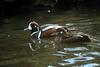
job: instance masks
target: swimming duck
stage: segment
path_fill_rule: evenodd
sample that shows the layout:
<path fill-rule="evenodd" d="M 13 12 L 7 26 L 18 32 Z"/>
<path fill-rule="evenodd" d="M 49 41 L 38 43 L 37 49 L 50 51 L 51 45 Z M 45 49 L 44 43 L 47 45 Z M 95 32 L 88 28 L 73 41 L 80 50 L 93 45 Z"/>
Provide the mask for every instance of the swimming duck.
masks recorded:
<path fill-rule="evenodd" d="M 48 38 L 55 37 L 56 36 L 65 34 L 67 32 L 67 28 L 65 31 L 64 27 L 56 24 L 48 24 L 40 26 L 37 22 L 33 21 L 29 23 L 28 28 L 23 29 L 26 30 L 32 31 L 31 32 L 31 38 L 35 40 L 39 40 L 40 42 L 41 38 Z"/>
<path fill-rule="evenodd" d="M 71 31 L 70 33 L 70 29 L 69 31 L 66 27 L 55 24 L 48 24 L 40 26 L 37 22 L 33 21 L 29 23 L 28 28 L 23 29 L 26 30 L 27 30 L 31 31 L 31 35 L 32 41 L 33 39 L 35 43 L 35 40 L 41 41 L 41 39 L 45 38 L 56 37 L 54 36 L 59 36 L 59 39 L 57 40 L 61 40 L 59 42 L 71 43 L 69 42 L 73 43 L 71 42 L 90 42 L 91 40 L 90 36 L 82 32 L 75 32 Z"/>

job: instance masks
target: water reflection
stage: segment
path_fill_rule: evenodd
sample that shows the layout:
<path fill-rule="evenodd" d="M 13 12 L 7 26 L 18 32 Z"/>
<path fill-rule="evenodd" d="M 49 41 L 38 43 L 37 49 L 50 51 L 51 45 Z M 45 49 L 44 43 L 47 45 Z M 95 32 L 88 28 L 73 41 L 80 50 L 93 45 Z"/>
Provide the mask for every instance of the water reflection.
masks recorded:
<path fill-rule="evenodd" d="M 83 47 L 78 47 L 74 48 L 64 48 L 64 50 L 69 51 L 83 51 L 86 50 L 84 51 L 89 50 L 87 48 Z"/>
<path fill-rule="evenodd" d="M 95 59 L 92 57 L 75 57 L 77 58 L 73 58 L 62 60 L 66 62 L 67 63 L 57 63 L 63 66 L 71 64 L 74 64 L 78 62 L 87 61 Z"/>
<path fill-rule="evenodd" d="M 79 67 L 96 67 L 100 66 L 99 64 L 95 63 L 91 63 L 89 64 L 82 65 Z M 77 67 L 76 65 L 75 67 Z"/>
<path fill-rule="evenodd" d="M 61 57 L 66 56 L 67 52 L 59 51 L 57 51 L 53 54 L 52 55 L 56 56 L 60 56 Z"/>

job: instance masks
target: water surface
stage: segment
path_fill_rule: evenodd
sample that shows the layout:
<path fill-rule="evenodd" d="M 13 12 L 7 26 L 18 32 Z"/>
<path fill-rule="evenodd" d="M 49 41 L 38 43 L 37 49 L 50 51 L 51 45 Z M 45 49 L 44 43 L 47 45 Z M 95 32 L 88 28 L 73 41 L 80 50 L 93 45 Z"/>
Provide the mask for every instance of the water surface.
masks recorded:
<path fill-rule="evenodd" d="M 68 67 L 93 67 L 100 66 L 100 30 L 99 25 L 100 27 L 100 14 L 95 10 L 87 10 L 79 11 L 75 10 L 71 10 L 69 11 L 55 12 L 47 13 L 46 11 L 42 12 L 38 12 L 30 14 L 20 16 L 16 16 L 3 19 L 5 20 L 0 21 L 2 23 L 0 26 L 0 67 Z M 72 29 L 75 29 L 83 32 L 88 34 L 93 38 L 93 42 L 89 43 L 58 43 L 53 41 L 52 39 L 46 40 L 47 43 L 42 43 L 46 45 L 47 45 L 46 47 L 41 48 L 36 51 L 31 51 L 31 50 L 28 45 L 29 41 L 29 33 L 24 31 L 23 29 L 26 27 L 27 27 L 28 22 L 30 19 L 34 19 L 36 21 L 41 25 L 43 24 L 52 23 L 56 24 L 65 25 Z M 57 46 L 52 46 L 53 43 L 54 44 Z M 51 46 L 48 46 L 49 45 L 51 45 Z"/>

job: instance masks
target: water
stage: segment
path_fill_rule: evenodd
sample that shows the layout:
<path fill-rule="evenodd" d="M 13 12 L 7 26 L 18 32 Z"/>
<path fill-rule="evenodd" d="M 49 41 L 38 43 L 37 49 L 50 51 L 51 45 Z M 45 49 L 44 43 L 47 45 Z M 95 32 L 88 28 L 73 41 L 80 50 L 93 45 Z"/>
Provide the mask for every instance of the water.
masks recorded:
<path fill-rule="evenodd" d="M 99 67 L 100 65 L 100 31 L 99 25 L 100 27 L 100 14 L 95 10 L 84 10 L 80 11 L 74 10 L 69 10 L 71 11 L 66 11 L 55 13 L 57 12 L 52 13 L 48 13 L 44 11 L 45 12 L 38 12 L 30 14 L 20 16 L 16 16 L 8 18 L 5 18 L 2 22 L 1 20 L 2 24 L 0 26 L 0 67 L 97 67 L 95 66 Z M 44 24 L 51 23 L 57 24 L 64 25 L 68 26 L 69 28 L 78 30 L 88 34 L 93 38 L 93 42 L 89 43 L 81 43 L 83 44 L 77 43 L 59 43 L 55 42 L 51 39 L 47 40 L 44 41 L 47 43 L 41 43 L 43 44 L 47 45 L 46 46 L 35 51 L 31 51 L 31 50 L 28 45 L 29 41 L 29 33 L 24 31 L 25 26 L 26 28 L 28 23 L 27 22 L 31 19 L 35 19 L 40 25 Z"/>

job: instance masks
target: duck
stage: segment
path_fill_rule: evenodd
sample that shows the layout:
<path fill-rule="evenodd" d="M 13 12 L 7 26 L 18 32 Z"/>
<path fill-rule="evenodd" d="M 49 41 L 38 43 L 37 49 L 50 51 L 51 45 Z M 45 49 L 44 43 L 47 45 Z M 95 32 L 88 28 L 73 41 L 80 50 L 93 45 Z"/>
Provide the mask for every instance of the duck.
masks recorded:
<path fill-rule="evenodd" d="M 82 32 L 75 32 L 70 30 L 69 31 L 67 27 L 56 24 L 47 24 L 40 26 L 37 22 L 33 21 L 29 23 L 28 27 L 23 30 L 27 31 L 25 30 L 31 31 L 31 38 L 35 44 L 35 41 L 39 41 L 39 43 L 42 39 L 47 38 L 55 37 L 59 37 L 58 41 L 59 40 L 58 42 L 64 43 L 62 42 L 67 43 L 82 42 L 91 42 L 91 39 L 89 35 Z"/>
<path fill-rule="evenodd" d="M 31 39 L 35 41 L 38 41 L 36 40 L 41 41 L 41 39 L 54 37 L 57 36 L 61 35 L 66 34 L 66 32 L 69 30 L 65 29 L 66 28 L 57 24 L 47 24 L 40 26 L 37 22 L 33 21 L 29 23 L 28 27 L 23 30 L 28 31 L 32 32 L 31 33 Z"/>

